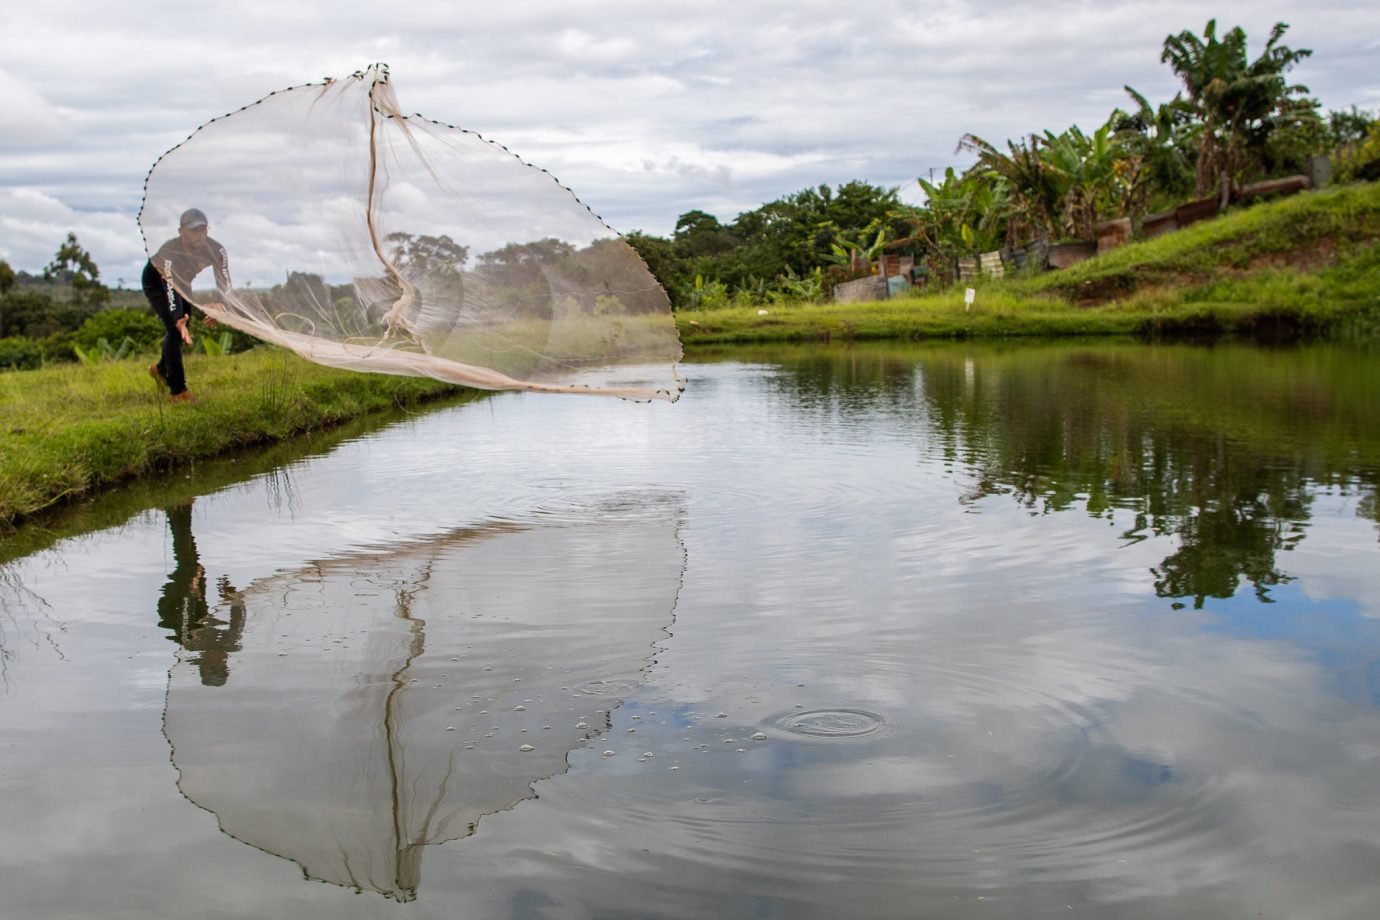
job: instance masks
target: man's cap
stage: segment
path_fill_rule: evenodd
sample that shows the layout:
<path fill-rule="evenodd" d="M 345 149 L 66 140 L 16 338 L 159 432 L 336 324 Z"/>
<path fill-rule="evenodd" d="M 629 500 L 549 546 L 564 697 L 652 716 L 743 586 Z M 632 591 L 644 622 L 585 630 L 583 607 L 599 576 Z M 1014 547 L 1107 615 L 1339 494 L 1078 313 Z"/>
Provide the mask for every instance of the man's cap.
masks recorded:
<path fill-rule="evenodd" d="M 180 224 L 181 228 L 194 229 L 207 226 L 208 222 L 206 215 L 200 209 L 192 208 L 183 212 L 180 218 Z"/>

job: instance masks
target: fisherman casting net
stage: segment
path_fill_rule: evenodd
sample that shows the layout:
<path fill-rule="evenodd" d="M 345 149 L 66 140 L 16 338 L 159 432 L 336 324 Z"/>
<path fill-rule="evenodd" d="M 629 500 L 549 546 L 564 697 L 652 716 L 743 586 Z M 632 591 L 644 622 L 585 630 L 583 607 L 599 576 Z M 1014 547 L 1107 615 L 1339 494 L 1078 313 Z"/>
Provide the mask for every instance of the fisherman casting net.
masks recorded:
<path fill-rule="evenodd" d="M 636 399 L 676 399 L 684 385 L 675 367 L 682 350 L 665 293 L 634 249 L 550 175 L 470 131 L 401 112 L 385 67 L 377 65 L 350 77 L 283 90 L 203 126 L 157 161 L 148 175 L 139 223 L 151 257 L 180 294 L 214 319 L 321 364 L 363 371 L 425 376 L 484 389 L 592 393 Z M 179 247 L 179 224 L 191 208 L 204 214 L 211 238 L 205 252 L 166 257 Z M 188 277 L 203 265 L 217 269 Z"/>

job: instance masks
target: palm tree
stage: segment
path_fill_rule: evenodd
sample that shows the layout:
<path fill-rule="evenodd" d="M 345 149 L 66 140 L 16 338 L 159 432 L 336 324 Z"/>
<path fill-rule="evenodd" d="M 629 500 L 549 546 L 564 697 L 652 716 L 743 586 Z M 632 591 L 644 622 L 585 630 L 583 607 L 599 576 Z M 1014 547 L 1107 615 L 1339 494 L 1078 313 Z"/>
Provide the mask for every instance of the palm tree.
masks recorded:
<path fill-rule="evenodd" d="M 1209 20 L 1201 38 L 1188 30 L 1166 37 L 1161 58 L 1183 82 L 1187 97 L 1185 101 L 1200 126 L 1196 177 L 1197 193 L 1202 197 L 1218 189 L 1223 207 L 1229 202 L 1232 185 L 1251 164 L 1251 155 L 1258 157 L 1271 131 L 1278 128 L 1277 118 L 1296 118 L 1301 114 L 1298 96 L 1308 93 L 1307 87 L 1287 84 L 1283 75 L 1312 51 L 1305 49 L 1293 50 L 1279 43 L 1289 25 L 1276 22 L 1262 54 L 1252 62 L 1247 60 L 1247 38 L 1239 25 L 1218 40 L 1215 20 Z"/>

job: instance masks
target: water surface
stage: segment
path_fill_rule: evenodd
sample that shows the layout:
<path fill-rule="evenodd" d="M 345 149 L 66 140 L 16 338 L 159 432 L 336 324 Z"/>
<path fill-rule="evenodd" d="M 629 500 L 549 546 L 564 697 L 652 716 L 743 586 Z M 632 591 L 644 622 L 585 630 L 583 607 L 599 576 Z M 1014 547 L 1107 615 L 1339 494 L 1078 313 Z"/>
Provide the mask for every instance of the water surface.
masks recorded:
<path fill-rule="evenodd" d="M 1372 355 L 1327 346 L 1280 350 L 1097 345 L 739 349 L 686 367 L 690 387 L 676 406 L 504 394 L 333 436 L 268 458 L 243 457 L 104 498 L 7 539 L 0 576 L 0 916 L 83 917 L 1372 917 L 1380 890 L 1380 582 L 1375 485 L 1380 465 L 1380 376 Z"/>

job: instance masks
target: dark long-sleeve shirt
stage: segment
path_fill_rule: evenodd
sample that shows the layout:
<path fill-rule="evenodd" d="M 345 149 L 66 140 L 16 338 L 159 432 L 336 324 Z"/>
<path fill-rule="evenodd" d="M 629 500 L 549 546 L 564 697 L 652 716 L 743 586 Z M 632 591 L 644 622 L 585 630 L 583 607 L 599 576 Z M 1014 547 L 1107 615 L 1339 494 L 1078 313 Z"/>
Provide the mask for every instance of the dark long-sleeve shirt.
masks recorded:
<path fill-rule="evenodd" d="M 163 278 L 168 290 L 169 305 L 176 318 L 180 318 L 182 298 L 174 293 L 191 294 L 193 279 L 208 267 L 213 269 L 217 290 L 223 293 L 231 289 L 227 252 L 221 244 L 209 237 L 200 243 L 188 245 L 179 237 L 174 237 L 163 244 L 149 260 Z"/>

